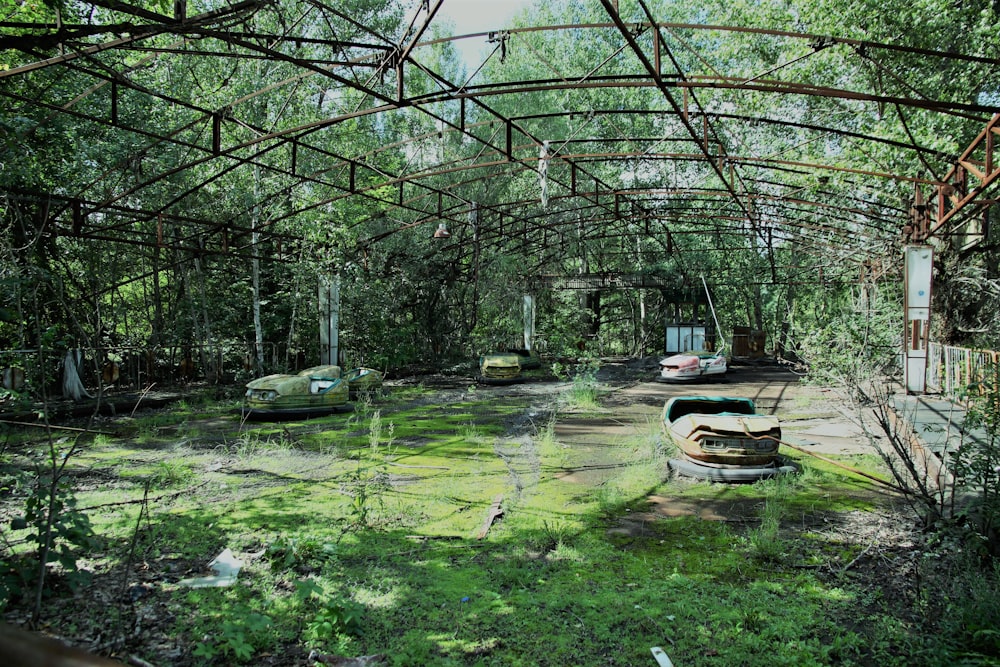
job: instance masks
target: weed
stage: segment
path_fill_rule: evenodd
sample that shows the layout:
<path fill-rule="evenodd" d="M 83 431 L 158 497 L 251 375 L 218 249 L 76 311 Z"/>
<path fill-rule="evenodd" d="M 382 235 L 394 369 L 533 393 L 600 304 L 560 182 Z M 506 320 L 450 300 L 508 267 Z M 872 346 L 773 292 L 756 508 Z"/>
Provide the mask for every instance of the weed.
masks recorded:
<path fill-rule="evenodd" d="M 238 459 L 246 461 L 250 460 L 266 451 L 272 447 L 270 439 L 262 436 L 260 432 L 256 431 L 244 431 L 235 442 L 233 448 L 233 452 Z"/>
<path fill-rule="evenodd" d="M 37 464 L 33 484 L 25 503 L 23 516 L 12 520 L 10 526 L 13 531 L 28 530 L 22 540 L 33 546 L 33 550 L 16 554 L 13 542 L 3 535 L 4 548 L 0 555 L 0 592 L 6 593 L 5 599 L 0 601 L 1 607 L 14 596 L 34 590 L 35 603 L 32 620 L 37 621 L 41 606 L 41 599 L 46 590 L 46 578 L 50 566 L 57 565 L 61 568 L 70 587 L 75 589 L 88 578 L 88 574 L 77 567 L 78 559 L 89 550 L 97 546 L 97 539 L 87 515 L 77 509 L 72 487 L 64 475 L 65 467 L 77 449 L 78 440 L 63 449 L 64 441 L 50 441 L 45 456 L 45 467 Z"/>
<path fill-rule="evenodd" d="M 596 376 L 599 365 L 595 359 L 582 359 L 576 364 L 564 366 L 558 363 L 553 364 L 552 371 L 558 378 L 565 380 L 571 380 L 571 386 L 563 393 L 562 402 L 566 409 L 584 411 L 599 409 L 598 397 L 598 385 Z"/>
<path fill-rule="evenodd" d="M 231 662 L 246 662 L 254 655 L 261 640 L 261 635 L 273 624 L 270 617 L 255 613 L 249 613 L 238 618 L 224 621 L 218 632 L 213 635 L 207 635 L 200 641 L 196 643 L 192 655 L 209 663 L 223 657 Z"/>
<path fill-rule="evenodd" d="M 565 525 L 557 523 L 551 523 L 547 521 L 543 521 L 541 530 L 533 541 L 534 549 L 544 554 L 558 549 L 563 546 L 564 542 L 569 535 L 569 531 Z"/>
<path fill-rule="evenodd" d="M 570 461 L 571 453 L 568 447 L 558 441 L 555 434 L 556 420 L 554 415 L 538 432 L 534 439 L 539 457 L 544 460 L 546 465 L 551 465 L 560 467 L 564 466 Z"/>
<path fill-rule="evenodd" d="M 348 491 L 352 500 L 351 506 L 354 519 L 352 525 L 356 528 L 371 527 L 372 503 L 382 506 L 382 495 L 389 487 L 388 463 L 391 459 L 394 428 L 392 422 L 383 427 L 380 411 L 376 410 L 370 414 L 368 433 L 368 457 L 359 456 L 356 468 L 348 477 Z M 384 427 L 387 442 L 382 445 Z"/>
<path fill-rule="evenodd" d="M 160 427 L 155 424 L 143 423 L 137 426 L 134 437 L 136 443 L 140 445 L 147 445 L 156 442 L 160 435 Z"/>
<path fill-rule="evenodd" d="M 607 518 L 615 517 L 621 514 L 624 506 L 628 501 L 621 489 L 609 484 L 605 484 L 598 488 L 595 494 L 598 505 L 601 515 Z"/>
<path fill-rule="evenodd" d="M 597 384 L 593 376 L 587 375 L 575 375 L 572 385 L 566 390 L 564 397 L 565 408 L 572 410 L 583 411 L 597 410 L 600 406 L 597 397 Z"/>
<path fill-rule="evenodd" d="M 302 606 L 302 610 L 295 612 L 306 618 L 302 631 L 302 636 L 310 646 L 327 646 L 332 642 L 336 642 L 338 651 L 342 653 L 350 642 L 350 638 L 360 636 L 363 630 L 364 607 L 351 600 L 328 594 L 322 585 L 313 579 L 295 581 L 295 599 Z"/>
<path fill-rule="evenodd" d="M 760 514 L 760 525 L 749 533 L 749 543 L 752 555 L 761 560 L 771 562 L 779 561 L 785 549 L 779 534 L 782 511 L 780 503 L 773 499 L 766 499 Z"/>
<path fill-rule="evenodd" d="M 150 476 L 149 481 L 152 487 L 160 488 L 179 486 L 187 482 L 193 477 L 194 473 L 190 466 L 182 461 L 174 460 L 163 460 L 157 462 L 154 466 L 154 470 Z"/>
<path fill-rule="evenodd" d="M 786 505 L 793 482 L 789 481 L 786 476 L 778 476 L 773 478 L 760 481 L 756 485 L 765 492 L 765 500 L 760 512 L 760 525 L 749 532 L 748 539 L 751 554 L 760 560 L 768 562 L 779 562 L 788 548 L 780 536 L 780 528 L 781 520 L 786 511 Z"/>
<path fill-rule="evenodd" d="M 469 422 L 459 428 L 459 437 L 464 441 L 470 444 L 482 444 L 485 442 L 485 438 L 481 428 L 476 424 Z"/>
<path fill-rule="evenodd" d="M 334 599 L 322 601 L 312 618 L 307 622 L 304 631 L 304 638 L 310 642 L 318 642 L 332 639 L 341 634 L 352 635 L 360 635 L 362 631 L 363 608 L 359 605 L 349 601 Z"/>
<path fill-rule="evenodd" d="M 336 555 L 338 545 L 334 542 L 324 541 L 314 537 L 293 538 L 289 537 L 280 537 L 266 547 L 265 556 L 274 570 L 285 570 L 294 569 L 299 571 L 317 569 L 326 561 Z"/>

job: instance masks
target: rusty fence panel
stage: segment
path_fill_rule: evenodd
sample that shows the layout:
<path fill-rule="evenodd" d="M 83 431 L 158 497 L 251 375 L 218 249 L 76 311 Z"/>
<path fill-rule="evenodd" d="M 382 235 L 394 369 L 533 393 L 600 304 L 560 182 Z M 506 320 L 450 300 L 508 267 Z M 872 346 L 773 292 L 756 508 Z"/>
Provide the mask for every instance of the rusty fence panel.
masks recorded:
<path fill-rule="evenodd" d="M 265 342 L 263 346 L 264 369 L 257 369 L 255 345 L 242 341 L 224 341 L 214 344 L 172 344 L 153 346 L 138 346 L 122 345 L 80 348 L 83 358 L 78 372 L 84 385 L 91 389 L 101 386 L 123 389 L 137 389 L 191 382 L 226 383 L 242 383 L 259 376 L 271 373 L 294 372 L 305 367 L 305 356 L 300 350 L 289 350 L 285 342 Z M 17 349 L 0 351 L 0 373 L 4 388 L 25 391 L 38 395 L 59 395 L 64 350 Z"/>
<path fill-rule="evenodd" d="M 935 391 L 950 399 L 958 399 L 965 395 L 971 385 L 984 384 L 994 385 L 996 381 L 997 365 L 999 354 L 995 351 L 955 347 L 932 342 L 928 345 L 928 362 L 926 384 L 928 390 Z"/>

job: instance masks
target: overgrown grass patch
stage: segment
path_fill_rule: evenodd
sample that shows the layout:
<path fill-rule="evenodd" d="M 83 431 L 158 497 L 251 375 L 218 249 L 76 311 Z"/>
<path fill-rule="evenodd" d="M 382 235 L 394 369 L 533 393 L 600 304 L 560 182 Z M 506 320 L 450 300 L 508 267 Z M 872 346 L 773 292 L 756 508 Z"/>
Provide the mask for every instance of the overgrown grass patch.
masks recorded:
<path fill-rule="evenodd" d="M 158 415 L 152 422 L 159 435 L 146 441 L 103 436 L 73 462 L 82 479 L 106 477 L 107 483 L 81 487 L 78 495 L 106 542 L 93 567 L 113 579 L 113 590 L 151 576 L 151 596 L 164 623 L 162 642 L 175 642 L 185 662 L 208 665 L 258 664 L 281 654 L 302 662 L 309 653 L 349 656 L 380 654 L 392 665 L 631 665 L 651 663 L 650 646 L 662 646 L 677 665 L 755 665 L 904 664 L 926 654 L 927 646 L 906 618 L 849 576 L 868 545 L 829 533 L 826 518 L 876 509 L 883 497 L 873 484 L 818 460 L 798 456 L 803 474 L 755 484 L 725 485 L 666 479 L 665 451 L 655 421 L 637 424 L 634 433 L 583 443 L 558 441 L 555 418 L 536 431 L 511 431 L 508 424 L 528 405 L 524 399 L 506 402 L 483 392 L 436 404 L 426 392 L 410 391 L 400 402 L 368 403 L 353 413 L 308 421 L 220 426 L 221 419 L 185 421 L 181 428 Z M 185 589 L 178 580 L 201 573 L 213 557 L 228 546 L 245 564 L 236 585 L 223 589 Z M 654 514 L 654 498 L 731 512 L 720 520 Z M 852 458 L 851 465 L 875 467 L 868 460 Z M 501 513 L 491 518 L 494 499 L 499 497 Z M 591 413 L 571 412 L 585 423 Z M 993 609 L 985 596 L 977 608 Z M 138 432 L 150 428 L 137 416 Z"/>

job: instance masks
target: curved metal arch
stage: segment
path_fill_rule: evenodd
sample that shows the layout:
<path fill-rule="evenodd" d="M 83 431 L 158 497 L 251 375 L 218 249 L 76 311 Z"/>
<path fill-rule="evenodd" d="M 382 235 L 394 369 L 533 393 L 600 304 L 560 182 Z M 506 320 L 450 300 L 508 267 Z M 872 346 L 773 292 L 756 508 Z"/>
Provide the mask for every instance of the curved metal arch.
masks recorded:
<path fill-rule="evenodd" d="M 940 58 L 944 60 L 955 60 L 994 65 L 1000 65 L 1000 58 L 971 54 L 955 53 L 905 45 L 887 43 L 794 31 L 719 24 L 688 23 L 659 21 L 632 23 L 637 29 L 653 27 L 669 30 L 685 30 L 693 32 L 711 32 L 738 33 L 795 39 L 809 44 L 819 42 L 825 43 L 831 46 L 841 44 L 861 49 L 901 53 Z M 513 35 L 537 32 L 555 32 L 585 29 L 609 29 L 617 26 L 612 22 L 593 22 L 582 24 L 555 24 L 543 26 L 517 27 L 507 27 L 503 30 Z M 477 38 L 488 37 L 491 32 L 479 32 L 439 38 L 422 42 L 417 46 L 424 46 Z"/>
<path fill-rule="evenodd" d="M 153 184 L 181 171 L 218 160 L 230 160 L 229 164 L 215 170 L 209 178 L 174 196 L 163 208 L 168 208 L 179 204 L 198 187 L 209 184 L 242 167 L 260 166 L 284 177 L 295 183 L 311 185 L 340 193 L 337 198 L 358 196 L 370 197 L 370 193 L 347 187 L 336 181 L 337 174 L 331 174 L 332 178 L 326 178 L 327 170 L 305 174 L 297 173 L 295 169 L 265 159 L 266 155 L 276 150 L 287 149 L 294 151 L 297 144 L 320 155 L 327 155 L 334 160 L 340 159 L 348 170 L 362 163 L 357 157 L 337 156 L 316 142 L 306 141 L 307 137 L 348 118 L 395 111 L 410 108 L 432 120 L 462 134 L 499 155 L 506 149 L 509 159 L 485 165 L 471 164 L 461 169 L 457 168 L 452 173 L 464 173 L 468 169 L 478 169 L 484 166 L 511 165 L 511 170 L 531 171 L 532 157 L 522 158 L 512 154 L 537 147 L 538 135 L 527 127 L 529 116 L 502 116 L 483 101 L 491 96 L 508 94 L 517 89 L 505 84 L 495 84 L 493 93 L 485 87 L 465 86 L 454 92 L 452 84 L 422 66 L 415 57 L 415 50 L 425 43 L 418 40 L 428 25 L 440 3 L 439 1 L 419 27 L 416 20 L 402 40 L 393 41 L 377 36 L 384 44 L 358 44 L 373 51 L 354 62 L 354 66 L 370 68 L 382 67 L 384 71 L 390 71 L 390 56 L 397 58 L 396 73 L 401 78 L 406 67 L 415 67 L 440 83 L 441 90 L 421 96 L 406 97 L 385 92 L 381 88 L 363 84 L 332 72 L 307 59 L 281 52 L 279 48 L 267 48 L 253 42 L 254 35 L 232 31 L 222 31 L 204 26 L 196 26 L 158 15 L 140 17 L 152 21 L 163 21 L 162 32 L 204 35 L 247 50 L 238 57 L 248 58 L 273 57 L 302 70 L 300 74 L 287 80 L 317 75 L 331 78 L 339 84 L 371 96 L 382 103 L 343 115 L 268 133 L 259 132 L 257 136 L 219 151 L 213 151 L 195 141 L 187 141 L 182 135 L 206 124 L 218 111 L 189 105 L 194 111 L 205 115 L 173 130 L 168 136 L 148 135 L 154 142 L 149 151 L 161 140 L 201 154 L 200 158 L 176 166 L 123 192 L 119 190 L 115 196 L 95 205 L 95 211 L 104 206 L 109 207 Z M 395 201 L 371 196 L 374 205 L 393 207 L 422 221 L 435 213 L 459 216 L 461 206 L 471 201 L 470 196 L 460 190 L 482 181 L 475 178 L 445 185 L 431 183 L 432 179 L 446 176 L 448 172 L 443 170 L 424 174 L 392 174 L 384 170 L 385 183 L 400 183 L 399 198 Z M 665 87 L 693 91 L 699 87 L 729 87 L 785 94 L 789 92 L 821 96 L 842 97 L 852 92 L 756 78 L 749 84 L 734 77 L 715 76 L 705 79 L 698 77 L 686 77 L 681 71 L 675 79 L 664 78 L 659 69 L 647 66 L 648 78 L 643 85 L 659 87 L 663 93 Z M 483 122 L 489 124 L 503 124 L 529 139 L 528 143 L 509 147 L 492 145 L 483 141 L 466 126 L 464 116 L 457 122 L 447 117 L 447 113 L 430 108 L 436 103 L 466 100 L 472 100 L 487 117 L 496 120 Z M 611 183 L 603 183 L 599 176 L 588 173 L 584 166 L 600 160 L 601 154 L 567 153 L 562 158 L 594 181 L 594 196 L 597 201 L 615 194 L 630 196 L 632 193 Z M 961 114 L 993 109 L 979 105 L 959 105 L 940 101 L 879 96 L 870 96 L 863 100 L 906 105 L 940 111 L 954 111 Z M 734 205 L 742 208 L 743 198 L 752 199 L 760 194 L 749 191 L 746 185 L 761 182 L 744 175 L 739 176 L 745 180 L 740 189 L 735 189 L 736 178 L 721 173 L 721 169 L 716 169 L 718 156 L 704 150 L 701 162 L 717 172 L 718 181 L 729 190 Z M 742 158 L 726 154 L 726 161 L 767 169 L 774 173 L 785 167 L 796 166 L 809 169 L 812 165 L 800 162 Z M 621 77 L 601 77 L 595 75 L 578 84 L 579 88 L 637 85 L 643 81 L 639 77 L 631 82 Z M 645 29 L 653 28 L 658 34 L 660 29 L 672 30 L 730 29 L 725 27 L 659 23 L 650 15 Z M 955 59 L 970 62 L 995 64 L 998 60 L 975 56 L 960 56 L 923 50 L 920 55 Z M 440 198 L 445 196 L 459 202 L 448 208 L 421 207 L 408 204 L 436 197 Z M 103 63 L 91 62 L 105 72 L 101 73 L 80 68 L 93 76 L 105 76 L 109 80 L 141 89 L 138 85 L 113 72 L 108 74 Z M 833 43 L 913 52 L 917 50 L 874 44 L 835 39 Z M 616 20 L 609 23 L 593 24 L 602 29 L 618 29 L 624 35 L 633 35 L 635 29 Z M 418 197 L 404 199 L 402 187 L 406 184 L 415 185 L 423 193 Z M 875 177 L 875 170 L 866 170 L 853 167 L 842 167 L 837 171 Z M 57 64 L 76 67 L 92 55 L 84 53 L 84 58 L 72 63 L 68 60 L 47 62 L 39 67 Z M 519 206 L 528 211 L 536 205 L 532 199 L 504 204 L 512 208 Z M 771 31 L 776 36 L 799 39 L 816 38 L 812 35 Z M 712 125 L 718 124 L 725 115 L 700 113 L 700 117 Z M 690 117 L 699 118 L 699 114 L 688 114 L 676 106 L 673 110 L 676 117 Z M 291 212 L 289 218 L 322 204 L 311 202 L 308 207 L 303 207 Z M 524 91 L 537 92 L 550 89 L 537 82 L 533 87 L 525 87 Z M 166 101 L 170 96 L 156 91 L 143 91 Z M 283 197 L 287 188 L 283 187 L 265 197 Z M 922 153 L 923 149 L 916 146 L 895 146 L 901 149 Z M 861 215 L 872 216 L 871 212 L 859 209 L 841 208 Z M 314 5 L 344 17 L 332 8 L 315 1 Z M 133 44 L 114 44 L 108 48 L 138 48 Z M 239 5 L 246 8 L 257 8 L 262 6 L 254 1 Z M 362 166 L 376 173 L 380 169 L 377 164 L 366 164 Z M 579 210 L 589 206 L 585 195 L 577 195 L 582 198 Z M 690 131 L 691 137 L 687 141 L 699 146 L 698 137 Z M 73 115 L 73 111 L 52 106 L 52 110 Z M 94 116 L 78 114 L 90 122 L 100 122 Z M 129 131 L 141 136 L 144 128 L 130 128 Z M 339 61 L 335 66 L 352 66 L 349 61 Z M 753 29 L 732 28 L 733 31 L 755 32 Z M 523 29 L 524 32 L 542 30 L 546 27 Z M 273 89 L 275 84 L 270 84 L 257 93 Z M 745 210 L 747 221 L 753 222 L 753 216 Z M 793 184 L 777 183 L 782 187 L 793 188 Z M 799 203 L 805 207 L 814 204 L 803 200 Z M 94 181 L 87 188 L 97 187 L 99 181 Z M 235 229 L 235 223 L 231 220 L 225 223 Z M 633 49 L 639 56 L 642 51 L 633 45 Z M 609 152 L 602 157 L 611 158 L 616 157 Z M 870 140 L 873 138 L 857 136 L 859 140 Z M 242 151 L 247 151 L 250 155 L 238 155 Z M 577 29 L 588 26 L 566 26 Z M 611 4 L 604 2 L 610 13 Z M 106 173 L 110 175 L 115 173 L 113 169 Z M 11 76 L 8 72 L 0 76 Z M 257 132 L 261 128 L 250 128 Z M 266 198 L 260 204 L 268 203 Z"/>
<path fill-rule="evenodd" d="M 303 130 L 302 126 L 285 130 L 279 133 L 271 133 L 254 141 L 246 142 L 240 147 L 245 147 L 250 144 L 255 143 L 255 141 L 263 141 L 277 137 L 286 134 L 297 134 Z M 346 117 L 344 117 L 326 119 L 323 123 L 334 124 L 343 119 Z M 369 109 L 363 113 L 379 113 L 383 110 L 373 109 Z M 385 108 L 397 108 L 391 105 Z"/>
<path fill-rule="evenodd" d="M 235 148 L 242 148 L 257 142 L 261 142 L 288 134 L 298 134 L 306 128 L 301 126 L 292 128 L 276 133 L 271 133 L 267 135 L 243 144 Z M 360 113 L 381 113 L 382 111 L 394 108 L 398 108 L 393 105 L 389 105 L 381 109 L 369 109 Z M 347 117 L 342 115 L 341 117 L 331 118 L 321 122 L 325 125 L 328 124 L 335 124 Z M 529 116 L 516 118 L 521 120 Z M 311 132 L 316 128 L 309 128 Z"/>

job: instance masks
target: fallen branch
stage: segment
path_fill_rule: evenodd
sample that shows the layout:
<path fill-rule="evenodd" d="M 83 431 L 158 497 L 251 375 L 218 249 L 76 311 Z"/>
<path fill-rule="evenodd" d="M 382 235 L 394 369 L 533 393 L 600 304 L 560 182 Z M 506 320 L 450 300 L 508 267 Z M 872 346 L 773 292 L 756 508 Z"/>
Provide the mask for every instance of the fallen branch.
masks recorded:
<path fill-rule="evenodd" d="M 0 419 L 0 423 L 12 424 L 13 425 L 35 427 L 41 428 L 62 430 L 85 433 L 91 433 L 110 436 L 116 436 L 117 434 L 112 432 L 100 431 L 87 428 L 72 427 L 55 425 L 16 421 L 12 420 Z"/>
<path fill-rule="evenodd" d="M 108 503 L 80 508 L 76 511 L 82 512 L 111 507 L 145 503 L 148 502 L 153 502 L 165 499 L 171 499 L 182 495 L 186 495 L 205 485 L 209 482 L 204 482 L 199 485 L 168 494 L 165 494 L 151 498 L 146 498 L 112 502 Z"/>
<path fill-rule="evenodd" d="M 142 401 L 148 393 L 152 390 L 156 383 L 151 383 L 143 390 L 132 411 L 129 416 L 133 418 L 140 405 Z"/>
<path fill-rule="evenodd" d="M 909 491 L 886 480 L 838 462 L 808 450 L 800 446 L 795 445 L 783 440 L 777 440 L 780 444 L 791 448 L 797 451 L 807 454 L 825 462 L 863 477 L 870 480 L 883 485 L 898 492 L 905 494 L 909 494 Z"/>
<path fill-rule="evenodd" d="M 503 498 L 503 494 L 498 494 L 494 499 L 478 535 L 477 534 L 477 539 L 481 539 L 485 538 L 490 528 L 497 517 L 503 514 L 503 510 L 501 506 Z"/>
<path fill-rule="evenodd" d="M 866 548 L 853 559 L 842 568 L 841 567 L 840 573 L 842 574 L 852 567 L 861 559 L 868 554 L 875 545 L 877 540 L 873 540 Z"/>

